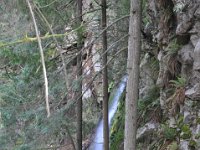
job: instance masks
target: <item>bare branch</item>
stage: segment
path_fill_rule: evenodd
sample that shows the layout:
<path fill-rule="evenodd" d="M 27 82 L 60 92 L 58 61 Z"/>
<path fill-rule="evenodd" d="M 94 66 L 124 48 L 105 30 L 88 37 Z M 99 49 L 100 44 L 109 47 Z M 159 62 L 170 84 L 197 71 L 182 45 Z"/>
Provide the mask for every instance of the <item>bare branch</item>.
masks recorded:
<path fill-rule="evenodd" d="M 61 58 L 62 63 L 64 70 L 63 68 L 64 72 L 64 77 L 67 91 L 69 86 L 68 83 L 68 78 L 66 66 L 64 57 L 62 53 L 61 49 L 57 40 L 56 37 L 53 36 L 53 40 L 55 41 L 57 48 L 58 51 Z M 52 28 L 51 27 L 51 26 L 46 18 L 37 6 L 35 4 L 35 6 L 37 10 L 41 16 L 43 20 L 44 20 L 50 31 L 52 35 L 56 35 L 55 34 Z"/>
<path fill-rule="evenodd" d="M 43 69 L 43 73 L 45 85 L 45 97 L 46 103 L 47 117 L 50 117 L 50 108 L 49 104 L 48 91 L 48 83 L 46 69 L 45 63 L 43 50 L 40 37 L 39 34 L 39 32 L 35 18 L 32 8 L 32 7 L 29 0 L 26 0 L 27 3 L 32 17 L 34 25 L 35 30 L 38 43 L 38 44 L 40 51 L 42 65 Z"/>

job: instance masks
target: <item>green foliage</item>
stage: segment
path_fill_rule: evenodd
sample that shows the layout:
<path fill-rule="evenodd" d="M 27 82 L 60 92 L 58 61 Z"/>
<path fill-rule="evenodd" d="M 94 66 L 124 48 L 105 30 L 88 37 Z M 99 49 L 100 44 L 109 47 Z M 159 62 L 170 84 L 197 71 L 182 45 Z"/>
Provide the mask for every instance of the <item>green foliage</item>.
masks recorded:
<path fill-rule="evenodd" d="M 177 77 L 177 80 L 170 80 L 170 83 L 172 83 L 174 87 L 178 88 L 183 87 L 187 86 L 186 85 L 186 79 L 182 77 Z"/>
<path fill-rule="evenodd" d="M 121 143 L 124 139 L 124 132 L 122 128 L 121 130 L 119 130 L 116 134 L 115 132 L 114 139 L 112 142 L 111 148 L 109 149 L 114 150 L 120 149 L 119 148 L 119 147 Z"/>
<path fill-rule="evenodd" d="M 190 129 L 189 125 L 184 124 L 181 129 L 182 133 L 181 131 L 180 137 L 184 139 L 189 139 L 192 135 L 192 133 Z"/>
<path fill-rule="evenodd" d="M 121 97 L 120 100 L 118 108 L 116 113 L 112 122 L 111 133 L 110 132 L 111 137 L 110 142 L 111 140 L 110 148 L 111 150 L 115 150 L 119 149 L 119 147 L 121 143 L 124 139 L 124 130 L 125 114 L 125 100 L 124 102 L 125 96 L 125 92 L 124 92 Z"/>
<path fill-rule="evenodd" d="M 197 124 L 200 124 L 200 118 L 199 117 L 197 118 L 196 119 Z"/>
<path fill-rule="evenodd" d="M 159 73 L 159 60 L 154 57 L 152 59 L 151 57 L 150 64 L 151 69 L 152 67 L 152 71 L 153 73 L 152 72 L 153 77 L 151 78 L 156 79 L 157 79 L 157 77 Z"/>
<path fill-rule="evenodd" d="M 139 111 L 143 111 L 141 112 L 147 111 L 148 108 L 152 108 L 158 105 L 159 104 L 158 100 L 159 94 L 160 96 L 159 88 L 158 86 L 155 86 L 151 87 L 147 94 L 144 98 L 139 100 L 138 103 L 138 107 Z"/>
<path fill-rule="evenodd" d="M 84 37 L 81 35 L 85 35 L 83 34 L 87 31 L 86 30 L 85 26 L 81 23 L 81 25 L 79 24 L 78 23 L 76 29 L 77 27 L 77 34 L 78 38 L 79 38 L 81 39 L 77 39 L 79 40 L 78 43 L 80 44 L 84 43 Z"/>
<path fill-rule="evenodd" d="M 68 35 L 65 30 L 65 26 L 73 27 L 75 20 L 73 17 L 75 8 L 74 1 L 68 0 L 35 0 L 31 1 L 33 6 L 36 19 L 40 32 L 42 40 L 42 45 L 44 49 L 45 61 L 47 71 L 47 75 L 49 83 L 49 96 L 51 111 L 51 118 L 46 118 L 45 100 L 44 93 L 44 81 L 42 71 L 41 60 L 38 48 L 37 40 L 35 37 L 35 33 L 30 15 L 30 13 L 25 0 L 5 0 L 0 2 L 1 19 L 0 28 L 0 57 L 0 63 L 2 67 L 0 71 L 0 77 L 2 80 L 0 86 L 0 125 L 1 129 L 0 140 L 0 149 L 11 149 L 28 150 L 43 149 L 50 145 L 55 146 L 59 146 L 62 140 L 68 140 L 68 133 L 74 135 L 76 131 L 74 109 L 74 105 L 68 105 L 69 100 L 65 96 L 68 94 L 71 100 L 71 95 L 66 92 L 60 57 L 57 57 L 56 49 L 49 48 L 52 42 L 52 35 L 48 35 L 49 29 L 36 7 L 37 6 L 45 17 L 46 17 L 56 36 L 59 45 L 64 46 L 66 41 L 63 37 Z M 83 131 L 84 137 L 88 137 L 95 125 L 96 121 L 90 121 L 88 115 L 90 112 L 90 117 L 95 120 L 97 118 L 93 111 L 88 111 L 88 105 L 84 110 L 85 119 L 83 122 Z M 75 30 L 80 34 L 85 33 L 85 25 Z M 65 60 L 69 58 L 64 56 Z"/>
<path fill-rule="evenodd" d="M 28 44 L 18 45 L 13 48 L 3 48 L 0 52 L 1 64 L 6 66 L 6 71 L 1 71 L 1 78 L 3 78 L 4 82 L 0 84 L 0 89 L 1 93 L 0 97 L 0 101 L 1 109 L 0 107 L 1 117 L 1 132 L 5 132 L 0 137 L 0 149 L 26 149 L 24 150 L 33 149 L 37 149 L 40 147 L 46 147 L 49 143 L 53 143 L 53 145 L 57 145 L 58 143 L 57 139 L 61 138 L 66 138 L 67 132 L 66 131 L 63 126 L 67 124 L 71 128 L 70 132 L 74 133 L 73 119 L 66 121 L 68 119 L 65 113 L 61 112 L 59 113 L 55 111 L 51 118 L 47 119 L 46 116 L 44 93 L 44 89 L 42 71 L 39 52 L 37 48 L 37 43 L 32 43 Z M 52 61 L 48 58 L 51 58 L 52 49 L 45 49 L 45 56 L 46 64 L 48 72 L 49 86 L 49 94 L 51 102 L 55 107 L 63 95 L 65 88 L 64 84 L 62 80 L 59 80 L 63 78 L 55 72 L 57 65 L 55 61 Z M 66 134 L 65 137 L 63 137 L 59 134 L 63 132 Z"/>
<path fill-rule="evenodd" d="M 200 139 L 200 133 L 195 135 L 195 139 Z"/>
<path fill-rule="evenodd" d="M 167 150 L 178 150 L 179 147 L 177 142 L 175 141 L 173 142 L 169 145 L 167 146 Z"/>
<path fill-rule="evenodd" d="M 174 140 L 175 139 L 177 135 L 177 131 L 176 128 L 172 128 L 167 125 L 162 125 L 163 133 L 164 138 L 168 140 Z"/>
<path fill-rule="evenodd" d="M 144 17 L 143 16 L 142 20 L 144 24 L 144 26 L 148 25 L 150 22 L 150 21 L 147 14 L 147 9 L 148 5 L 147 0 L 142 0 L 142 14 Z"/>
<path fill-rule="evenodd" d="M 189 142 L 189 146 L 195 148 L 197 146 L 197 142 L 193 140 L 190 140 Z"/>
<path fill-rule="evenodd" d="M 108 88 L 108 92 L 111 92 L 114 86 L 114 82 L 112 80 L 109 84 Z"/>
<path fill-rule="evenodd" d="M 59 31 L 63 31 L 63 26 L 65 26 L 67 21 L 68 22 L 71 18 L 71 17 L 74 12 L 74 8 L 73 1 L 70 3 L 70 0 L 58 0 L 60 1 L 54 0 L 34 0 L 33 2 L 40 10 L 47 19 L 52 26 L 54 27 L 56 26 L 55 30 L 61 32 Z M 39 14 L 38 12 L 36 13 L 35 13 L 37 18 L 38 18 L 40 29 L 41 33 L 45 33 L 49 30 L 46 24 Z M 25 1 L 23 0 L 17 0 L 18 2 L 18 7 L 23 13 L 28 14 L 29 14 L 29 10 Z M 71 5 L 67 7 L 67 9 L 65 8 L 67 3 L 68 3 L 71 4 Z M 31 18 L 29 15 L 29 19 Z"/>
<path fill-rule="evenodd" d="M 91 129 L 92 131 L 95 127 L 97 125 L 93 123 L 95 122 L 85 121 L 83 123 L 83 138 L 87 138 L 88 135 L 91 134 Z"/>
<path fill-rule="evenodd" d="M 188 132 L 190 130 L 189 125 L 184 124 L 182 127 L 182 132 Z"/>
<path fill-rule="evenodd" d="M 177 54 L 178 50 L 183 46 L 181 44 L 180 46 L 177 42 L 177 39 L 176 38 L 172 40 L 168 45 L 166 49 L 167 53 L 167 55 L 172 55 Z"/>
<path fill-rule="evenodd" d="M 114 6 L 117 8 L 115 8 L 117 11 L 116 10 L 117 14 L 117 15 L 122 16 L 127 15 L 131 12 L 129 12 L 130 8 L 130 0 L 125 0 L 121 1 L 118 1 L 118 4 Z"/>
<path fill-rule="evenodd" d="M 184 124 L 183 119 L 184 121 L 184 116 L 183 115 L 179 115 L 177 122 L 177 126 L 180 130 Z"/>

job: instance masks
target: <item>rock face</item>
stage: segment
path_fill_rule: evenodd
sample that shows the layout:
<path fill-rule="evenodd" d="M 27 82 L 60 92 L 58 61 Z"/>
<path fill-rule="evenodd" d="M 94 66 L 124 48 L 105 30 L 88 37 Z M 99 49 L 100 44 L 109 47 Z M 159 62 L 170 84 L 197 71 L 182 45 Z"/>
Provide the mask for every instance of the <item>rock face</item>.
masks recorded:
<path fill-rule="evenodd" d="M 199 60 L 200 56 L 200 38 L 199 40 L 195 47 L 194 52 L 194 61 L 193 68 L 195 71 L 199 71 L 200 69 L 200 58 Z"/>
<path fill-rule="evenodd" d="M 159 73 L 156 77 L 157 81 L 155 82 L 160 89 L 160 105 L 162 110 L 163 116 L 166 120 L 161 123 L 167 124 L 171 128 L 175 128 L 177 132 L 175 136 L 169 140 L 172 142 L 175 141 L 181 150 L 200 149 L 200 127 L 200 113 L 199 109 L 200 105 L 200 0 L 148 0 L 147 5 L 147 12 L 149 20 L 155 20 L 149 22 L 145 29 L 146 34 L 151 36 L 152 38 L 150 49 L 151 52 L 159 62 Z M 142 78 L 147 79 L 147 74 L 153 70 L 150 68 L 142 70 Z M 149 87 L 149 79 L 148 82 L 143 82 L 142 94 L 144 89 Z M 167 147 L 167 143 L 162 143 L 162 145 Z M 145 129 L 148 131 L 144 126 L 139 129 Z M 146 33 L 151 26 L 150 32 Z M 144 69 L 144 62 L 143 60 L 142 64 Z M 155 53 L 155 49 L 158 51 Z M 142 131 L 139 130 L 143 135 Z M 148 71 L 146 74 L 145 71 Z M 144 56 L 144 60 L 146 56 Z M 169 141 L 168 145 L 170 145 Z"/>
<path fill-rule="evenodd" d="M 139 140 L 145 137 L 145 136 L 149 136 L 150 135 L 158 129 L 158 124 L 153 123 L 149 122 L 150 123 L 147 123 L 142 127 L 138 129 L 136 137 L 138 141 Z"/>

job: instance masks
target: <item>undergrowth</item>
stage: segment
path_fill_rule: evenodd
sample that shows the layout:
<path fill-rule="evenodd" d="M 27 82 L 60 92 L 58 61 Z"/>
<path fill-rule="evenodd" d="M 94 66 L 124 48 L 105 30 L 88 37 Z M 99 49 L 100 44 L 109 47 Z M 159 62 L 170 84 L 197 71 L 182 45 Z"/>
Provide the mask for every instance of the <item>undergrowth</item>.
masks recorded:
<path fill-rule="evenodd" d="M 159 89 L 157 86 L 153 86 L 148 92 L 147 96 L 145 98 L 138 101 L 138 110 L 139 114 L 138 119 L 138 124 L 142 125 L 143 124 L 150 120 L 148 119 L 160 120 L 159 117 L 160 117 L 159 115 L 157 116 L 160 106 L 159 108 L 159 103 L 158 99 L 159 95 Z M 123 145 L 124 136 L 124 132 L 125 112 L 125 92 L 124 92 L 121 97 L 117 111 L 112 122 L 111 132 L 111 136 L 110 141 L 111 141 L 110 148 L 112 150 L 118 150 L 122 149 Z"/>

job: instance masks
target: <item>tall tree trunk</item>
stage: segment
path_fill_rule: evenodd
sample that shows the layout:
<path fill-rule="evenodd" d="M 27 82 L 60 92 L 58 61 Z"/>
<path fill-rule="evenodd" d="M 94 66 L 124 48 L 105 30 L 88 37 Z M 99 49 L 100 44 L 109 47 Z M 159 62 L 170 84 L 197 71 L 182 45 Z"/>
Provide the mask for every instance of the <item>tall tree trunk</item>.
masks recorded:
<path fill-rule="evenodd" d="M 78 52 L 77 59 L 77 76 L 78 88 L 76 92 L 76 99 L 78 100 L 77 105 L 77 148 L 75 149 L 80 150 L 82 150 L 82 54 L 81 50 L 82 46 L 82 32 L 78 31 L 77 36 L 78 34 L 78 41 L 77 45 L 79 53 Z M 82 22 L 82 0 L 77 0 L 77 16 L 78 18 L 77 25 L 80 26 Z"/>
<path fill-rule="evenodd" d="M 136 150 L 136 145 L 137 117 L 137 103 L 139 91 L 139 66 L 140 60 L 141 40 L 141 32 L 140 34 L 141 28 L 141 1 L 139 0 L 131 0 L 130 16 L 129 29 L 128 53 L 127 67 L 128 77 L 126 99 L 126 103 L 125 108 L 126 106 L 125 112 L 126 110 L 125 119 L 125 134 L 124 149 L 127 150 Z"/>
<path fill-rule="evenodd" d="M 107 34 L 106 29 L 103 33 L 102 37 L 103 43 L 102 41 L 103 49 L 103 68 L 104 66 L 103 73 L 103 123 L 104 127 L 103 131 L 104 141 L 104 150 L 109 150 L 109 133 L 108 116 L 108 85 L 107 68 L 107 51 L 106 53 L 107 47 Z M 106 0 L 102 0 L 102 29 L 105 29 L 107 25 L 106 9 L 107 7 Z"/>

